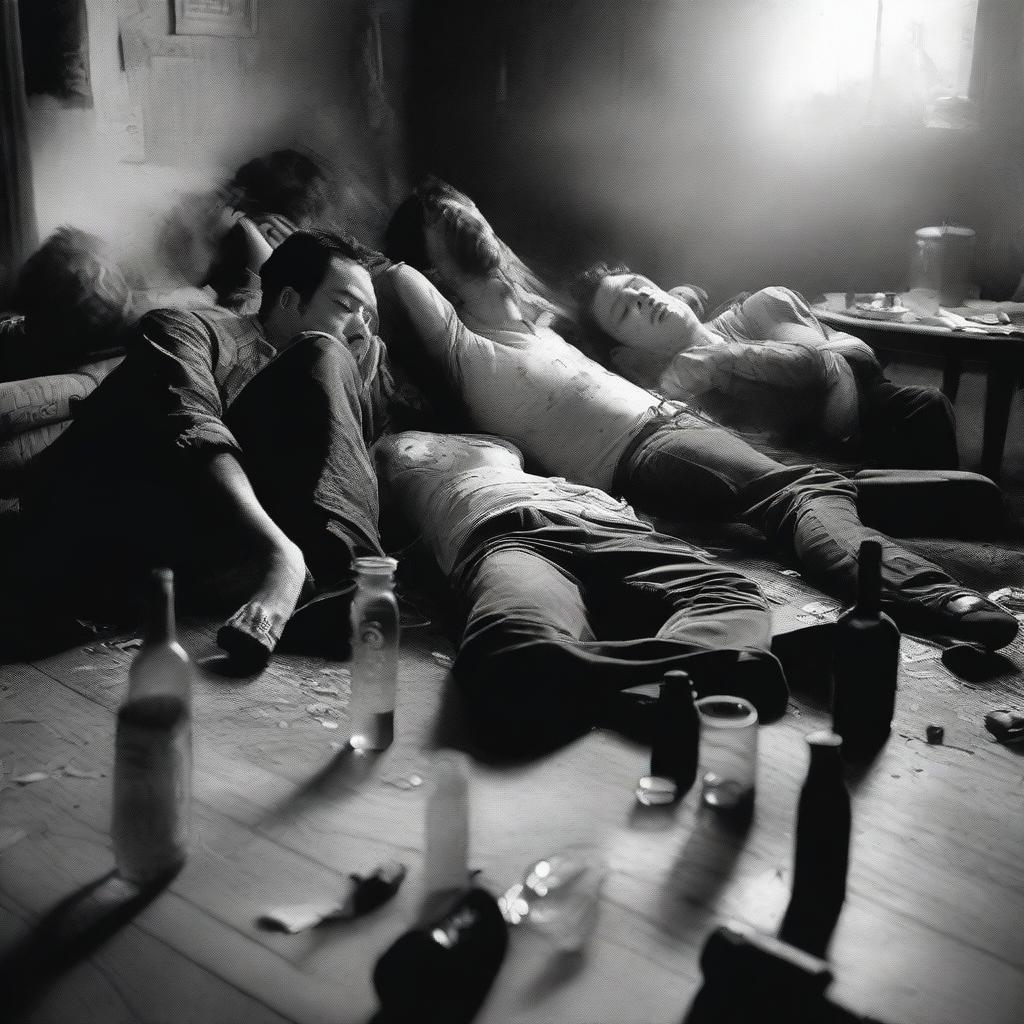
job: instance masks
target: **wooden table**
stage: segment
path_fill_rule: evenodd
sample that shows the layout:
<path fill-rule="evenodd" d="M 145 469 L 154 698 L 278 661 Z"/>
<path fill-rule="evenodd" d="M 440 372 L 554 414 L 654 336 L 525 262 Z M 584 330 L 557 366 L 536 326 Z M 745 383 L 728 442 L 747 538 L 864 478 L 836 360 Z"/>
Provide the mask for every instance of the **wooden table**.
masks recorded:
<path fill-rule="evenodd" d="M 132 650 L 108 641 L 33 663 L 0 669 L 0 963 L 16 969 L 23 1006 L 0 1013 L 10 1024 L 149 1024 L 332 1024 L 368 1021 L 376 1005 L 370 979 L 373 963 L 414 918 L 419 900 L 422 824 L 428 787 L 399 788 L 415 772 L 427 777 L 438 726 L 458 737 L 458 711 L 445 695 L 446 669 L 432 652 L 450 650 L 429 628 L 406 631 L 395 745 L 382 756 L 356 757 L 344 749 L 346 677 L 340 666 L 309 658 L 281 657 L 256 681 L 228 681 L 203 673 L 195 685 L 194 847 L 185 869 L 148 906 L 131 907 L 112 869 L 108 832 L 114 719 Z M 726 827 L 690 793 L 677 809 L 642 814 L 632 792 L 646 765 L 647 751 L 606 732 L 594 732 L 554 755 L 514 768 L 471 762 L 471 862 L 496 894 L 516 880 L 527 863 L 574 841 L 592 842 L 602 850 L 608 867 L 596 933 L 582 958 L 551 958 L 544 940 L 524 927 L 513 930 L 507 959 L 478 1020 L 485 1024 L 671 1024 L 681 1021 L 699 982 L 698 953 L 715 924 L 729 917 L 772 932 L 789 898 L 795 804 L 808 761 L 802 736 L 826 722 L 810 699 L 797 699 L 781 722 L 761 728 L 756 816 L 746 835 Z M 984 709 L 1013 703 L 1014 678 L 976 688 L 955 680 L 935 659 L 904 664 L 894 736 L 879 759 L 854 788 L 852 858 L 847 904 L 832 944 L 835 999 L 859 1012 L 906 1024 L 1008 1024 L 1020 1020 L 1024 988 L 1024 757 L 992 741 L 981 727 Z M 292 936 L 260 930 L 253 923 L 268 908 L 341 891 L 346 874 L 392 857 L 410 865 L 408 880 L 392 904 L 363 919 Z M 187 632 L 184 643 L 198 660 L 213 652 L 210 630 Z M 922 738 L 928 723 L 944 725 L 947 744 L 929 747 Z M 19 785 L 11 778 L 40 770 L 45 780 Z M 337 686 L 339 696 L 314 691 Z"/>
<path fill-rule="evenodd" d="M 986 391 L 981 472 L 994 480 L 999 480 L 1013 393 L 1024 370 L 1024 335 L 973 331 L 955 331 L 947 328 L 909 323 L 868 320 L 816 306 L 813 311 L 822 322 L 836 329 L 851 333 L 879 352 L 919 354 L 942 357 L 943 361 L 943 392 L 955 402 L 964 360 L 982 362 L 986 369 Z"/>

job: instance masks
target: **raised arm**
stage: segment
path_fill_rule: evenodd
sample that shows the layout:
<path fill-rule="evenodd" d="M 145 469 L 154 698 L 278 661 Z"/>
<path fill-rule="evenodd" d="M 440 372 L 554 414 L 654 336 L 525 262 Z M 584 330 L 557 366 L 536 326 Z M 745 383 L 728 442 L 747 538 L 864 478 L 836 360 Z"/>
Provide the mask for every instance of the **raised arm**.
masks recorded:
<path fill-rule="evenodd" d="M 453 306 L 421 272 L 405 263 L 398 263 L 393 265 L 381 275 L 375 285 L 380 287 L 379 295 L 383 302 L 389 291 L 416 330 L 417 334 L 432 357 L 442 359 L 447 355 L 460 322 Z"/>

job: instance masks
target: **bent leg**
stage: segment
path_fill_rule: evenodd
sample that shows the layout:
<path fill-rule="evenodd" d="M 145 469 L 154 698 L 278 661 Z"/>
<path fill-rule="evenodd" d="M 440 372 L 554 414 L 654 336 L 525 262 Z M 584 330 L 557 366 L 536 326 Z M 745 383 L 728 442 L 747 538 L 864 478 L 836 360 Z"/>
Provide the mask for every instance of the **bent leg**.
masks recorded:
<path fill-rule="evenodd" d="M 1007 644 L 1016 632 L 1016 622 L 977 595 L 969 594 L 937 566 L 865 526 L 857 513 L 855 484 L 834 473 L 813 467 L 783 467 L 724 429 L 698 425 L 694 417 L 682 417 L 655 433 L 639 447 L 626 471 L 627 496 L 658 515 L 676 518 L 737 518 L 761 529 L 772 544 L 796 558 L 810 577 L 846 601 L 855 597 L 858 551 L 863 539 L 876 539 L 882 544 L 882 597 L 889 613 L 914 629 L 944 632 L 996 646 Z"/>
<path fill-rule="evenodd" d="M 348 575 L 353 556 L 380 553 L 377 484 L 363 436 L 359 396 L 360 380 L 355 361 L 343 344 L 319 335 L 300 339 L 252 379 L 227 410 L 225 421 L 242 447 L 244 468 L 260 501 L 275 522 L 299 546 L 318 586 L 333 585 Z"/>
<path fill-rule="evenodd" d="M 937 389 L 924 386 L 895 384 L 880 376 L 862 385 L 861 422 L 863 447 L 867 455 L 876 460 L 879 466 L 917 469 L 956 470 L 959 465 L 955 414 L 950 400 Z"/>
<path fill-rule="evenodd" d="M 852 478 L 857 488 L 857 506 L 862 521 L 896 536 L 927 536 L 978 539 L 996 537 L 1010 525 L 1008 514 L 1000 488 L 987 477 L 962 471 L 871 469 L 856 473 Z"/>
<path fill-rule="evenodd" d="M 482 741 L 490 748 L 508 752 L 523 752 L 553 748 L 580 734 L 592 724 L 596 692 L 577 653 L 579 641 L 594 640 L 579 582 L 557 565 L 524 546 L 510 546 L 484 552 L 462 578 L 460 597 L 469 610 L 453 672 Z"/>

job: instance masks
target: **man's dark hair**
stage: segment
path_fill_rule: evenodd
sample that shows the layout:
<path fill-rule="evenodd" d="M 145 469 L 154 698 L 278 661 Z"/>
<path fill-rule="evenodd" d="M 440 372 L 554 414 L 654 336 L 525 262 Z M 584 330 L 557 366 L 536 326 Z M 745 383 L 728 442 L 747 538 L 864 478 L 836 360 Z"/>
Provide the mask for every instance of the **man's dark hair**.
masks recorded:
<path fill-rule="evenodd" d="M 294 149 L 281 149 L 251 160 L 239 167 L 226 189 L 228 204 L 248 215 L 281 214 L 296 224 L 311 223 L 322 219 L 330 207 L 332 187 L 327 172 L 315 159 Z"/>
<path fill-rule="evenodd" d="M 266 260 L 260 271 L 262 294 L 259 317 L 264 320 L 272 310 L 284 288 L 290 286 L 296 291 L 303 303 L 308 303 L 322 283 L 333 258 L 352 262 L 372 272 L 378 269 L 383 261 L 382 256 L 350 236 L 326 231 L 298 231 L 287 237 Z"/>
<path fill-rule="evenodd" d="M 120 269 L 98 237 L 71 226 L 61 226 L 25 262 L 18 275 L 12 297 L 12 306 L 24 314 L 30 331 L 48 344 L 66 351 L 69 357 L 122 343 L 121 333 L 130 320 L 131 291 Z"/>
<path fill-rule="evenodd" d="M 569 293 L 576 306 L 578 319 L 586 322 L 592 320 L 590 311 L 594 296 L 602 281 L 608 276 L 630 273 L 630 269 L 625 263 L 601 261 L 593 264 L 585 270 L 576 275 L 569 285 Z"/>

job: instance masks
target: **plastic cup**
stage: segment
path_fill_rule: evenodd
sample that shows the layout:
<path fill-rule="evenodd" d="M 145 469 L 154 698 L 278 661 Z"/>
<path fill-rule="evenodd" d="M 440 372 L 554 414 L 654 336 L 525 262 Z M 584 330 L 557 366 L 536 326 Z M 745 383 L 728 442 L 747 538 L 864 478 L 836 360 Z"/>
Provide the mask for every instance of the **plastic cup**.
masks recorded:
<path fill-rule="evenodd" d="M 753 706 L 742 698 L 723 695 L 711 695 L 696 701 L 701 723 L 700 764 L 703 803 L 717 809 L 733 811 L 749 808 L 753 805 L 756 779 L 758 715 Z"/>

